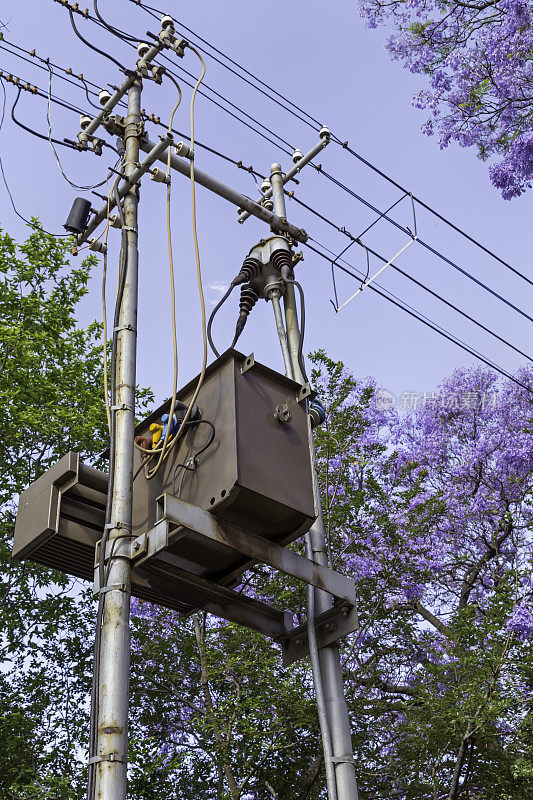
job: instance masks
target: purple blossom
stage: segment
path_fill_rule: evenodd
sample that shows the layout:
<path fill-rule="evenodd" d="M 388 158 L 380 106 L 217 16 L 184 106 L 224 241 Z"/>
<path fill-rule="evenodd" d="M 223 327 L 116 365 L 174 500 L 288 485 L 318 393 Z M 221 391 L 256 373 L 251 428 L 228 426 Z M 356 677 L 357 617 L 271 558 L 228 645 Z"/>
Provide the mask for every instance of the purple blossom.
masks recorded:
<path fill-rule="evenodd" d="M 533 615 L 530 609 L 524 604 L 519 604 L 515 609 L 506 624 L 507 629 L 515 634 L 519 641 L 524 641 L 533 635 Z"/>
<path fill-rule="evenodd" d="M 522 0 L 498 0 L 485 4 L 443 3 L 438 0 L 399 0 L 393 3 L 384 3 L 380 0 L 360 0 L 360 13 L 371 29 L 392 20 L 397 31 L 387 39 L 386 46 L 393 59 L 400 60 L 411 72 L 427 76 L 429 84 L 413 97 L 413 105 L 428 112 L 429 116 L 422 129 L 426 135 L 438 134 L 441 148 L 454 141 L 462 147 L 476 147 L 480 158 L 494 160 L 489 169 L 490 179 L 506 199 L 518 196 L 530 187 L 533 176 L 533 132 L 531 124 L 531 108 L 533 101 L 533 4 Z"/>

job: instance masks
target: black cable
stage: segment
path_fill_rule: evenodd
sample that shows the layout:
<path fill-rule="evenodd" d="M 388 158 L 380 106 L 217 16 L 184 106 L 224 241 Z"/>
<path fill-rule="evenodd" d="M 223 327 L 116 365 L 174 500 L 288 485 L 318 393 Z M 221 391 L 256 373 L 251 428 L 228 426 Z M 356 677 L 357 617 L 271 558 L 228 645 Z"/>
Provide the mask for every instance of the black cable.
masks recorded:
<path fill-rule="evenodd" d="M 207 424 L 211 429 L 211 434 L 208 442 L 204 445 L 195 453 L 191 457 L 189 461 L 194 463 L 198 457 L 210 447 L 214 440 L 216 433 L 215 425 L 210 420 L 204 419 L 200 419 L 198 420 L 191 420 L 185 423 L 187 427 L 200 424 Z M 174 466 L 172 474 L 172 487 L 174 493 L 174 487 L 176 476 L 176 472 L 178 468 L 182 468 L 188 471 L 194 471 L 198 465 L 190 466 L 187 464 L 179 463 Z"/>
<path fill-rule="evenodd" d="M 357 159 L 398 189 L 412 196 L 413 200 L 426 210 L 450 227 L 473 244 L 489 255 L 502 265 L 531 285 L 533 285 L 533 281 L 525 275 L 473 237 L 434 209 L 419 198 L 411 193 L 389 176 L 365 158 L 348 146 L 346 142 L 342 142 L 338 137 L 332 135 L 332 139 L 345 150 Z"/>
<path fill-rule="evenodd" d="M 127 72 L 126 68 L 119 62 L 115 58 L 101 50 L 97 47 L 85 39 L 80 33 L 76 27 L 73 14 L 72 9 L 69 8 L 69 14 L 72 27 L 77 37 L 92 50 L 98 53 L 106 58 L 119 67 L 122 72 Z"/>
<path fill-rule="evenodd" d="M 19 100 L 21 92 L 21 87 L 19 86 L 16 98 L 11 109 L 11 117 L 14 123 L 21 128 L 31 134 L 47 142 L 51 141 L 62 146 L 72 150 L 79 150 L 79 148 L 52 137 L 42 134 L 27 126 L 19 120 L 16 117 L 14 112 Z M 96 185 L 101 186 L 104 182 Z"/>
<path fill-rule="evenodd" d="M 240 64 L 232 59 L 202 37 L 182 22 L 176 19 L 177 24 L 186 30 L 232 64 L 240 69 L 249 76 L 291 105 L 297 110 L 309 117 L 312 123 L 306 121 L 293 111 L 285 106 L 262 89 L 221 61 L 210 53 L 209 56 L 216 62 L 235 75 L 294 116 L 314 129 L 322 127 L 322 124 L 294 103 L 245 68 Z M 162 12 L 136 0 L 130 0 L 141 7 L 154 18 L 157 19 L 156 12 L 161 16 Z M 196 43 L 190 42 L 202 49 L 204 49 Z"/>
<path fill-rule="evenodd" d="M 395 296 L 392 292 L 379 291 L 384 288 L 377 284 L 369 284 L 367 288 L 371 290 L 411 316 L 424 324 L 465 351 L 529 392 L 533 395 L 533 390 L 522 383 L 509 373 L 474 349 L 471 348 L 444 328 L 435 324 L 428 318 Z M 314 252 L 330 263 L 330 258 L 307 242 L 304 244 Z M 338 268 L 353 278 L 358 278 L 355 274 L 341 264 L 337 264 Z M 327 250 L 322 244 L 314 240 L 315 243 Z"/>
<path fill-rule="evenodd" d="M 115 412 L 112 411 L 110 419 L 110 441 L 109 472 L 104 531 L 100 546 L 99 571 L 99 596 L 96 625 L 93 664 L 93 678 L 91 690 L 91 706 L 89 759 L 96 755 L 97 739 L 98 699 L 97 691 L 100 668 L 101 631 L 105 601 L 105 594 L 101 591 L 107 584 L 105 572 L 105 555 L 111 521 L 112 504 L 115 474 L 116 430 Z M 113 327 L 110 376 L 110 392 L 111 408 L 116 405 L 116 362 L 118 334 L 117 330 L 120 320 L 120 313 L 127 274 L 128 250 L 127 232 L 125 228 L 125 219 L 119 194 L 115 182 L 114 191 L 117 209 L 122 227 L 122 239 L 117 296 L 115 305 Z M 94 764 L 89 764 L 88 800 L 93 800 L 94 794 Z"/>
<path fill-rule="evenodd" d="M 6 177 L 2 160 L 0 156 L 0 172 L 14 212 L 17 216 L 29 226 L 34 229 L 39 229 L 48 235 L 56 237 L 68 238 L 72 235 L 68 233 L 63 233 L 53 234 L 46 230 L 41 225 L 27 219 L 19 212 L 16 206 Z M 7 94 L 3 78 L 0 75 L 0 83 L 2 86 L 3 92 L 2 113 L 0 121 L 0 130 L 4 121 L 6 104 Z"/>
<path fill-rule="evenodd" d="M 213 342 L 211 330 L 215 315 L 228 298 L 235 287 L 236 284 L 232 282 L 228 289 L 213 310 L 209 318 L 207 328 L 207 335 L 209 343 L 214 354 L 218 358 L 220 355 Z"/>
<path fill-rule="evenodd" d="M 531 322 L 533 322 L 533 318 L 524 311 L 485 284 L 466 270 L 454 262 L 446 256 L 418 237 L 416 241 L 425 248 L 473 282 L 517 312 Z M 321 169 L 317 170 L 333 183 L 387 221 L 402 232 L 412 237 L 412 233 L 405 227 L 378 209 L 362 197 L 329 173 Z"/>
<path fill-rule="evenodd" d="M 101 23 L 107 29 L 112 33 L 122 38 L 132 41 L 138 42 L 140 39 L 134 37 L 115 27 L 110 24 L 103 18 L 99 12 L 97 0 L 94 0 L 93 4 L 95 13 L 98 19 Z"/>
<path fill-rule="evenodd" d="M 392 185 L 404 193 L 412 196 L 414 201 L 437 218 L 508 269 L 528 283 L 533 286 L 533 281 L 454 223 L 449 220 L 377 167 L 371 162 L 349 146 L 348 142 L 340 140 L 336 135 L 332 134 L 332 140 L 339 146 Z M 281 93 L 249 71 L 239 63 L 213 45 L 180 21 L 176 20 L 180 26 L 191 33 L 220 55 L 291 106 L 309 119 L 312 123 L 285 106 L 258 86 L 251 82 L 211 54 L 210 57 L 218 63 L 297 118 L 302 122 L 312 128 L 322 125 L 318 120 Z M 157 10 L 145 4 L 137 2 L 137 0 L 129 0 L 143 8 L 149 13 Z"/>
<path fill-rule="evenodd" d="M 331 139 L 339 146 L 396 188 L 406 194 L 412 196 L 413 200 L 426 210 L 494 259 L 503 266 L 528 283 L 533 286 L 533 281 L 476 239 L 404 187 L 352 148 L 333 133 Z M 221 56 L 271 92 L 276 95 L 308 118 L 308 121 L 291 109 L 281 103 L 258 86 L 222 62 L 210 53 L 210 57 L 226 69 L 257 90 L 311 128 L 321 127 L 321 123 L 314 117 L 277 90 L 244 67 L 180 21 L 176 20 L 179 25 Z M 130 0 L 153 16 L 157 9 L 135 0 Z"/>

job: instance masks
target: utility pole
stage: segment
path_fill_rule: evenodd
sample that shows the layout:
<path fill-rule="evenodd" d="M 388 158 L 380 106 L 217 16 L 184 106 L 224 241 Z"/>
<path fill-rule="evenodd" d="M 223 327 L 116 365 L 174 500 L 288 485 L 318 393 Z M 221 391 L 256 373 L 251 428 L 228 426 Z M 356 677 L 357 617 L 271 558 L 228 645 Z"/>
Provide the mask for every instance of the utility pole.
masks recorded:
<path fill-rule="evenodd" d="M 323 693 L 331 746 L 331 759 L 334 768 L 329 771 L 326 764 L 326 774 L 333 773 L 337 800 L 357 800 L 358 794 L 348 711 L 344 695 L 339 645 L 335 643 L 319 649 L 318 656 L 320 669 L 318 674 L 313 670 L 317 698 Z M 291 370 L 288 375 L 304 385 L 305 379 L 298 358 L 300 339 L 294 285 L 287 282 L 284 297 L 284 304 L 288 346 Z M 318 480 L 316 472 L 313 451 L 312 456 L 312 467 L 316 490 L 318 517 L 305 537 L 309 556 L 313 561 L 323 566 L 328 566 L 326 541 Z M 273 163 L 270 178 L 275 214 L 285 220 L 286 214 L 283 174 L 279 163 Z M 314 607 L 316 615 L 328 610 L 332 604 L 330 594 L 308 585 L 308 592 L 314 593 Z M 333 794 L 328 781 L 328 794 Z"/>
<path fill-rule="evenodd" d="M 89 237 L 117 205 L 123 243 L 117 311 L 114 318 L 111 448 L 105 530 L 100 545 L 94 588 L 100 593 L 99 624 L 96 642 L 88 800 L 125 800 L 127 791 L 127 755 L 130 661 L 130 605 L 133 559 L 150 559 L 167 548 L 172 514 L 166 507 L 173 501 L 178 526 L 248 557 L 268 563 L 308 583 L 308 640 L 324 747 L 329 800 L 357 800 L 358 796 L 347 706 L 344 697 L 338 638 L 355 630 L 356 620 L 354 583 L 329 568 L 312 440 L 310 415 L 306 412 L 301 460 L 305 467 L 309 511 L 306 525 L 318 515 L 306 536 L 307 560 L 234 526 L 227 529 L 208 509 L 179 501 L 165 484 L 163 514 L 151 529 L 134 535 L 132 527 L 138 280 L 138 183 L 150 169 L 155 180 L 160 170 L 151 168 L 157 160 L 190 179 L 192 151 L 178 142 L 176 155 L 166 151 L 175 143 L 169 131 L 155 144 L 143 132 L 140 102 L 143 78 L 160 83 L 166 70 L 153 60 L 165 48 L 171 48 L 181 58 L 188 43 L 176 36 L 172 17 L 163 15 L 155 45 L 139 42 L 136 70 L 125 70 L 126 80 L 112 95 L 106 91 L 99 93 L 103 109 L 93 118 L 83 115 L 78 140 L 83 149 L 101 150 L 101 142 L 94 135 L 101 124 L 110 134 L 120 134 L 124 143 L 124 181 L 117 182 L 105 205 L 88 221 L 90 203 L 84 221 L 76 231 L 78 245 L 87 241 L 91 249 L 104 252 L 105 244 Z M 288 378 L 302 385 L 296 399 L 309 412 L 309 393 L 301 351 L 301 339 L 292 273 L 291 246 L 308 238 L 306 231 L 287 221 L 283 187 L 330 142 L 330 131 L 324 126 L 319 132 L 320 141 L 304 156 L 298 149 L 293 156 L 294 165 L 284 174 L 278 163 L 272 165 L 269 183 L 259 203 L 194 167 L 194 181 L 238 207 L 240 223 L 251 215 L 270 225 L 277 247 L 259 267 L 276 266 L 275 279 L 263 288 L 272 305 Z M 244 599 L 214 579 L 208 580 L 185 569 L 177 582 L 181 592 L 183 583 L 195 587 L 195 595 L 213 603 L 214 614 L 266 632 L 284 643 L 284 658 L 292 642 L 300 646 L 305 634 L 286 620 L 284 613 L 248 598 Z M 127 118 L 110 113 L 128 92 Z M 92 470 L 90 480 L 101 486 L 107 477 Z M 312 475 L 309 471 L 307 433 L 310 441 Z M 139 164 L 140 150 L 148 154 Z M 332 597 L 341 602 L 333 609 Z M 138 574 L 133 573 L 134 592 Z M 319 629 L 322 645 L 316 644 Z M 95 569 L 91 555 L 89 569 Z"/>
<path fill-rule="evenodd" d="M 105 589 L 105 608 L 101 630 L 100 661 L 97 691 L 98 703 L 96 764 L 93 797 L 108 800 L 125 800 L 127 787 L 127 756 L 130 654 L 130 629 L 129 625 L 131 578 L 131 563 L 127 558 L 113 557 L 110 561 L 109 575 Z M 108 545 L 113 549 L 117 539 L 131 535 L 132 517 L 132 487 L 135 403 L 138 273 L 138 238 L 137 223 L 138 197 L 136 185 L 131 185 L 124 199 L 127 246 L 124 260 L 126 272 L 117 334 L 116 381 L 116 405 L 111 411 L 115 416 L 116 443 L 114 470 L 114 477 Z M 124 137 L 125 151 L 125 173 L 127 178 L 135 171 L 139 157 L 141 80 L 136 80 L 128 91 L 128 115 L 125 121 Z M 105 559 L 106 553 L 100 553 L 100 557 Z"/>

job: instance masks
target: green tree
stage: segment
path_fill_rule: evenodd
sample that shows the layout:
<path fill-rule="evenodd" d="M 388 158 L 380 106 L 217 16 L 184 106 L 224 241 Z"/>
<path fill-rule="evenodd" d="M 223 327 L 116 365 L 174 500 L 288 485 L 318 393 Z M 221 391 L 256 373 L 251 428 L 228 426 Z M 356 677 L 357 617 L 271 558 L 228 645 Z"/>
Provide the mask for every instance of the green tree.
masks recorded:
<path fill-rule="evenodd" d="M 88 696 L 91 672 L 94 608 L 89 586 L 28 561 L 22 564 L 11 561 L 10 556 L 18 494 L 69 450 L 75 450 L 89 463 L 109 444 L 103 392 L 101 326 L 95 322 L 84 329 L 77 325 L 75 314 L 77 304 L 86 293 L 90 272 L 97 262 L 92 254 L 74 269 L 69 262 L 70 241 L 46 234 L 35 220 L 27 240 L 19 244 L 5 232 L 0 231 L 0 426 L 3 446 L 0 450 L 0 660 L 2 679 L 0 686 L 0 794 L 7 798 L 73 798 L 82 795 L 83 775 L 79 748 L 86 742 L 88 723 Z M 150 393 L 141 392 L 141 403 L 150 400 Z"/>

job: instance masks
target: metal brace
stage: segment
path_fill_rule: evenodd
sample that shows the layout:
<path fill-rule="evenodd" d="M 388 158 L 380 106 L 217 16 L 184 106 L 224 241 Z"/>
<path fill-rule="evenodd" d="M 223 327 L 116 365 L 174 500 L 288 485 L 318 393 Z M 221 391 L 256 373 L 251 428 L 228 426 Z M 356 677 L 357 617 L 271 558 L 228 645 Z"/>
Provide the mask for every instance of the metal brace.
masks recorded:
<path fill-rule="evenodd" d="M 245 360 L 245 361 L 241 369 L 241 374 L 245 374 L 248 370 L 252 368 L 255 364 L 254 353 L 251 353 Z"/>
<path fill-rule="evenodd" d="M 123 330 L 128 330 L 136 333 L 137 329 L 133 326 L 130 324 L 126 324 L 128 325 L 125 325 L 114 327 L 113 332 L 117 333 Z"/>
<path fill-rule="evenodd" d="M 331 760 L 334 764 L 343 763 L 348 763 L 356 765 L 355 764 L 355 760 L 353 756 L 333 756 L 332 755 Z"/>
<path fill-rule="evenodd" d="M 119 754 L 113 753 L 110 753 L 99 756 L 95 756 L 87 760 L 87 764 L 89 765 L 104 762 L 120 762 L 126 764 L 128 763 L 126 758 Z"/>
<path fill-rule="evenodd" d="M 112 411 L 125 410 L 131 411 L 129 412 L 135 413 L 135 409 L 124 402 L 123 404 L 115 405 L 110 407 L 111 412 Z"/>

